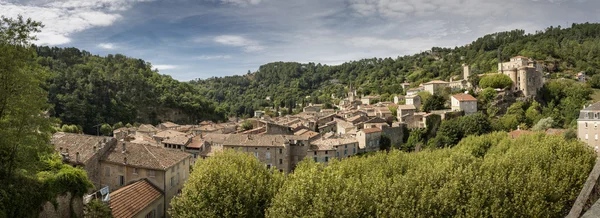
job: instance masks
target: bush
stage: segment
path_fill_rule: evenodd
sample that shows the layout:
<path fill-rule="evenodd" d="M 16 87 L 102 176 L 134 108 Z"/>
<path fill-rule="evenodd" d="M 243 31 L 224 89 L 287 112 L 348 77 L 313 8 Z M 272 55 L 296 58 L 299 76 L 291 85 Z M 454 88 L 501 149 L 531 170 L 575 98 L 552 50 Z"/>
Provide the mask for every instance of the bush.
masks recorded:
<path fill-rule="evenodd" d="M 488 75 L 483 77 L 479 82 L 479 86 L 484 89 L 489 87 L 492 88 L 498 88 L 503 89 L 511 86 L 513 83 L 509 76 L 502 74 L 491 74 L 493 75 Z"/>
<path fill-rule="evenodd" d="M 173 217 L 263 217 L 266 208 L 270 206 L 272 199 L 283 182 L 283 175 L 274 169 L 268 170 L 265 165 L 249 154 L 228 149 L 208 159 L 197 161 L 193 171 L 185 185 L 182 194 L 172 199 L 169 214 Z"/>

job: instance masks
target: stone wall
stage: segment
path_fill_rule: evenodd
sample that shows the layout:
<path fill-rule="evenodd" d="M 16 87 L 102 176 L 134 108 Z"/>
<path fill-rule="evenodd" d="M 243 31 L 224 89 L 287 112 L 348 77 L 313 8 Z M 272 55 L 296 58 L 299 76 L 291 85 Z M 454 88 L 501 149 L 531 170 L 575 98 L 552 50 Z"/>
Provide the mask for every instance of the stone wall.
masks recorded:
<path fill-rule="evenodd" d="M 39 218 L 64 218 L 79 217 L 83 217 L 83 201 L 82 197 L 73 197 L 71 193 L 67 192 L 67 193 L 57 196 L 56 200 L 57 204 L 56 208 L 53 203 L 48 201 L 41 205 L 41 210 L 39 214 Z"/>

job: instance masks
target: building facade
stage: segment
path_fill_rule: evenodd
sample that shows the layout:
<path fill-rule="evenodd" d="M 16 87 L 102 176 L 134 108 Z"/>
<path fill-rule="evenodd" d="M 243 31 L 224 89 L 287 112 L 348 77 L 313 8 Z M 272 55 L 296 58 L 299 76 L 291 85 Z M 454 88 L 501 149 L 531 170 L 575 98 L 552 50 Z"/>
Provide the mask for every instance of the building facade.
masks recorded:
<path fill-rule="evenodd" d="M 465 112 L 465 115 L 477 113 L 477 99 L 470 95 L 461 93 L 462 94 L 457 94 L 452 96 L 451 99 L 451 107 L 453 111 L 461 111 L 461 110 Z"/>
<path fill-rule="evenodd" d="M 519 56 L 511 58 L 509 62 L 499 63 L 498 68 L 499 73 L 505 74 L 510 77 L 513 82 L 511 89 L 514 91 L 522 91 L 524 96 L 535 96 L 538 90 L 543 86 L 544 82 L 543 72 L 544 66 L 541 64 L 539 64 L 534 60 L 527 57 Z"/>
<path fill-rule="evenodd" d="M 584 142 L 598 151 L 600 144 L 599 138 L 600 132 L 599 124 L 600 126 L 600 102 L 596 103 L 588 106 L 581 110 L 577 122 L 577 131 L 578 139 Z"/>

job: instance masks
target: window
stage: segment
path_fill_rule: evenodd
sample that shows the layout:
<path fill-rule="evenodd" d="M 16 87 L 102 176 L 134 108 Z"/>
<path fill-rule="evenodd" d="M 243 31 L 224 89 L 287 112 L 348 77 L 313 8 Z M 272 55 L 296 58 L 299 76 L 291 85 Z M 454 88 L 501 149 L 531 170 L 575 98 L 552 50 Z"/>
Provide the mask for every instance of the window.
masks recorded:
<path fill-rule="evenodd" d="M 125 182 L 124 180 L 124 176 L 120 175 L 119 178 L 119 186 L 123 186 Z"/>
<path fill-rule="evenodd" d="M 259 156 L 258 152 L 254 152 L 254 156 L 257 158 L 259 158 Z"/>
<path fill-rule="evenodd" d="M 339 152 L 336 152 L 336 157 L 339 157 Z"/>
<path fill-rule="evenodd" d="M 325 154 L 328 154 L 328 151 L 325 151 Z"/>
<path fill-rule="evenodd" d="M 151 178 L 153 178 L 157 175 L 154 175 L 157 173 L 153 170 L 147 170 L 147 176 Z"/>
<path fill-rule="evenodd" d="M 279 164 L 283 164 L 283 160 L 281 159 L 279 159 Z"/>
<path fill-rule="evenodd" d="M 105 167 L 105 176 L 108 177 L 110 176 L 110 167 Z"/>
<path fill-rule="evenodd" d="M 282 154 L 282 149 L 279 149 L 279 154 Z"/>
<path fill-rule="evenodd" d="M 180 174 L 178 171 L 176 179 L 176 183 L 179 184 L 180 180 Z"/>
<path fill-rule="evenodd" d="M 586 134 L 585 137 L 586 141 L 588 138 L 588 134 Z"/>
<path fill-rule="evenodd" d="M 324 162 L 328 162 L 329 158 L 327 155 L 324 159 Z"/>
<path fill-rule="evenodd" d="M 175 184 L 175 178 L 173 175 L 170 179 L 170 185 L 172 188 Z"/>
<path fill-rule="evenodd" d="M 347 155 L 347 150 L 344 150 L 344 155 L 348 156 Z"/>
<path fill-rule="evenodd" d="M 265 156 L 267 160 L 270 160 L 271 156 L 270 157 L 270 152 L 266 152 L 266 155 Z"/>
<path fill-rule="evenodd" d="M 598 134 L 595 134 L 595 140 L 598 140 Z"/>
<path fill-rule="evenodd" d="M 145 215 L 145 218 L 156 218 L 156 210 L 153 209 L 153 210 L 149 212 L 149 213 Z"/>
<path fill-rule="evenodd" d="M 315 162 L 319 162 L 318 161 L 317 157 L 313 157 L 313 159 Z"/>
<path fill-rule="evenodd" d="M 133 168 L 133 173 L 134 175 L 138 175 L 138 169 L 137 168 Z"/>
<path fill-rule="evenodd" d="M 267 164 L 267 169 L 270 169 L 271 168 L 271 164 Z"/>
<path fill-rule="evenodd" d="M 353 150 L 353 154 L 356 154 L 356 148 L 354 146 Z"/>
<path fill-rule="evenodd" d="M 279 169 L 279 172 L 283 172 L 283 169 Z"/>
<path fill-rule="evenodd" d="M 175 171 L 175 167 L 172 167 L 171 169 L 171 173 L 174 173 Z"/>
<path fill-rule="evenodd" d="M 585 122 L 585 126 L 587 129 L 588 125 L 587 122 Z"/>
<path fill-rule="evenodd" d="M 314 155 L 317 155 L 317 151 L 314 151 Z"/>
<path fill-rule="evenodd" d="M 346 149 L 347 147 L 347 145 L 343 145 L 345 146 Z"/>

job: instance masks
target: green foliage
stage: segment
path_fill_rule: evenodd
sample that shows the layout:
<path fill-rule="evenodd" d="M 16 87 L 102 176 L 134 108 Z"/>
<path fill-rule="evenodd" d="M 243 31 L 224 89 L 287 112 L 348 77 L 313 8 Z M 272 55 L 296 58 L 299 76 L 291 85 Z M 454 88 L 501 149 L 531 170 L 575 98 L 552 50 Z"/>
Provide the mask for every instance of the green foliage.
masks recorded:
<path fill-rule="evenodd" d="M 577 141 L 566 141 L 562 137 L 539 135 L 523 136 L 515 140 L 509 139 L 506 133 L 494 133 L 482 136 L 470 136 L 451 149 L 430 150 L 414 153 L 394 151 L 387 153 L 377 153 L 370 156 L 331 162 L 326 166 L 308 161 L 301 162 L 294 172 L 287 177 L 283 186 L 272 200 L 273 204 L 267 211 L 267 217 L 564 217 L 568 212 L 594 164 L 595 156 L 589 148 Z"/>
<path fill-rule="evenodd" d="M 275 169 L 268 170 L 265 165 L 249 154 L 228 149 L 208 159 L 197 161 L 193 171 L 185 185 L 181 195 L 175 197 L 171 202 L 170 215 L 175 218 L 182 217 L 263 217 L 266 209 L 271 205 L 272 200 L 283 181 L 283 175 Z"/>
<path fill-rule="evenodd" d="M 112 124 L 117 122 L 132 123 L 136 122 L 156 124 L 160 122 L 159 117 L 166 117 L 172 121 L 184 124 L 195 124 L 202 120 L 212 120 L 216 121 L 224 119 L 224 112 L 217 110 L 216 103 L 205 99 L 198 87 L 188 83 L 181 82 L 152 70 L 152 65 L 140 59 L 130 58 L 119 54 L 102 57 L 74 48 L 40 47 L 35 47 L 38 56 L 35 61 L 52 72 L 51 76 L 48 80 L 48 100 L 54 107 L 49 111 L 51 115 L 60 119 L 66 124 L 72 124 L 82 126 L 83 132 L 96 135 L 96 125 L 104 123 Z M 179 115 L 170 117 L 166 114 L 177 114 Z"/>
<path fill-rule="evenodd" d="M 91 185 L 85 171 L 63 164 L 58 156 L 52 155 L 53 149 L 49 142 L 51 134 L 58 122 L 54 119 L 48 118 L 43 113 L 49 109 L 46 96 L 49 94 L 43 89 L 48 73 L 36 61 L 35 50 L 31 47 L 30 40 L 36 39 L 33 35 L 42 27 L 40 23 L 29 20 L 25 20 L 20 16 L 15 19 L 0 17 L 0 217 L 39 217 L 39 209 L 43 202 L 53 200 L 60 194 L 70 192 L 77 196 L 81 196 Z"/>
<path fill-rule="evenodd" d="M 436 136 L 433 140 L 429 142 L 429 147 L 434 147 L 438 148 L 449 147 L 456 145 L 462 138 L 472 135 L 480 135 L 488 133 L 492 131 L 491 123 L 487 116 L 486 116 L 481 113 L 473 114 L 449 120 L 444 120 L 441 124 Z"/>
<path fill-rule="evenodd" d="M 422 106 L 423 111 L 429 112 L 435 110 L 440 110 L 445 108 L 446 98 L 445 100 L 444 96 L 437 94 L 435 94 L 425 100 Z"/>
<path fill-rule="evenodd" d="M 102 124 L 100 128 L 100 132 L 105 136 L 110 136 L 112 132 L 113 128 L 108 124 Z"/>
<path fill-rule="evenodd" d="M 95 200 L 92 200 L 88 203 L 84 205 L 84 213 L 86 218 L 112 218 L 112 211 L 110 207 L 106 204 L 99 200 L 93 199 Z"/>
<path fill-rule="evenodd" d="M 241 126 L 243 130 L 249 130 L 253 128 L 253 125 L 251 121 L 250 120 L 246 120 L 244 121 L 243 121 Z"/>
<path fill-rule="evenodd" d="M 544 131 L 550 128 L 554 125 L 554 121 L 552 117 L 548 117 L 546 118 L 541 119 L 532 127 L 532 131 Z"/>
<path fill-rule="evenodd" d="M 486 88 L 480 92 L 478 97 L 479 103 L 478 105 L 483 108 L 489 108 L 489 104 L 497 97 L 497 93 L 494 88 L 489 87 L 487 88 Z"/>
<path fill-rule="evenodd" d="M 600 74 L 596 74 L 592 76 L 591 75 L 591 79 L 590 77 L 587 82 L 588 82 L 588 83 L 592 88 L 596 88 L 596 89 L 600 88 Z"/>
<path fill-rule="evenodd" d="M 525 116 L 526 122 L 527 125 L 532 126 L 536 123 L 542 118 L 541 111 L 541 106 L 537 101 L 533 101 L 529 107 L 525 112 Z"/>
<path fill-rule="evenodd" d="M 540 103 L 543 107 L 542 112 L 542 117 L 552 117 L 558 126 L 566 127 L 578 118 L 580 109 L 591 99 L 592 89 L 585 85 L 571 80 L 552 80 L 545 83 L 541 90 L 538 93 Z"/>
<path fill-rule="evenodd" d="M 418 92 L 417 95 L 421 98 L 421 102 L 423 102 L 423 103 L 427 101 L 432 95 L 432 94 L 426 91 L 420 91 L 422 92 Z M 419 110 L 419 108 L 416 109 Z"/>
<path fill-rule="evenodd" d="M 501 74 L 493 74 L 491 75 L 487 75 L 481 78 L 479 82 L 479 87 L 484 88 L 498 88 L 503 89 L 511 86 L 512 84 L 512 80 L 507 75 Z"/>
<path fill-rule="evenodd" d="M 121 122 L 117 122 L 119 123 L 116 123 L 111 127 L 115 130 L 126 126 Z"/>
<path fill-rule="evenodd" d="M 81 131 L 78 126 L 74 125 L 69 125 L 65 124 L 61 127 L 60 131 L 70 133 L 81 133 Z"/>

